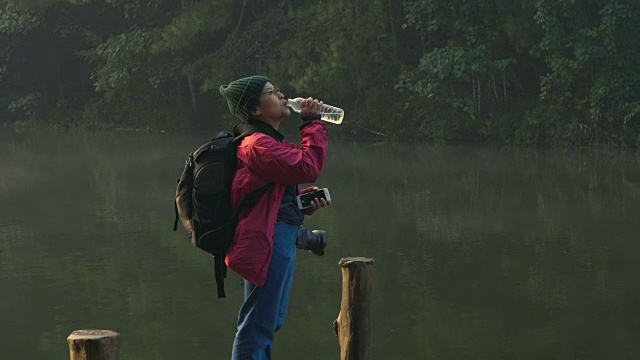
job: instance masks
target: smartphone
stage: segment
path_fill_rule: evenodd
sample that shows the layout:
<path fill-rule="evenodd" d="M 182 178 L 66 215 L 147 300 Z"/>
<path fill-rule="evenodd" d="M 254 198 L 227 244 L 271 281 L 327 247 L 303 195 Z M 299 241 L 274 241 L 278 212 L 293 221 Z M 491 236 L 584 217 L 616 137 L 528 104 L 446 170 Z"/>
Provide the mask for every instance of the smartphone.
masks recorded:
<path fill-rule="evenodd" d="M 328 188 L 324 188 L 313 191 L 300 195 L 296 197 L 297 204 L 299 209 L 303 210 L 309 208 L 314 198 L 324 198 L 327 202 L 331 200 Z"/>

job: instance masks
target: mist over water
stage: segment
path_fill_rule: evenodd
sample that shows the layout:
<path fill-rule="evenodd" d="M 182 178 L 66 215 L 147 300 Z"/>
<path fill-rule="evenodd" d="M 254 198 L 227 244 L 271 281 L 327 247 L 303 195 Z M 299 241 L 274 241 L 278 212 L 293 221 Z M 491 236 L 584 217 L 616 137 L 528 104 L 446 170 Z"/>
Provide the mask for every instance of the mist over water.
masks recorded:
<path fill-rule="evenodd" d="M 340 257 L 363 256 L 375 258 L 372 310 L 372 355 L 377 359 L 634 359 L 640 352 L 640 271 L 638 234 L 640 213 L 640 158 L 634 153 L 617 150 L 572 149 L 548 150 L 343 141 L 330 142 L 329 156 L 317 186 L 330 188 L 333 205 L 304 221 L 307 228 L 327 230 L 329 242 L 323 258 L 299 250 L 288 319 L 282 331 L 275 336 L 274 359 L 338 359 L 340 350 L 331 325 L 339 311 L 341 291 Z M 191 246 L 184 231 L 172 232 L 174 216 L 173 202 L 175 182 L 189 153 L 212 135 L 129 132 L 18 134 L 3 130 L 0 147 L 0 346 L 6 359 L 51 359 L 68 357 L 66 338 L 75 329 L 104 328 L 122 333 L 121 359 L 229 359 L 242 292 L 239 277 L 231 272 L 226 282 L 228 299 L 217 300 L 212 258 Z"/>

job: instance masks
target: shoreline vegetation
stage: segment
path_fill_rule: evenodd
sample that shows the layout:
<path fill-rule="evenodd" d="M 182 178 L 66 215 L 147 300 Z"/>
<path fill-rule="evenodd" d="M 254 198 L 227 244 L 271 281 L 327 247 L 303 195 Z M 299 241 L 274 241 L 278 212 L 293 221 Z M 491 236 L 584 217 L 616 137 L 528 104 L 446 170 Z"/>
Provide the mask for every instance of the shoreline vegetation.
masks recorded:
<path fill-rule="evenodd" d="M 337 136 L 420 140 L 459 143 L 486 143 L 543 146 L 554 145 L 594 146 L 609 145 L 633 148 L 640 146 L 640 27 L 640 2 L 617 0 L 566 2 L 546 0 L 524 0 L 507 3 L 487 0 L 464 0 L 454 3 L 443 0 L 359 0 L 346 2 L 334 0 L 203 1 L 123 0 L 115 3 L 93 0 L 0 0 L 0 125 L 22 128 L 141 129 L 174 131 L 228 129 L 236 122 L 228 113 L 217 87 L 234 79 L 256 73 L 270 76 L 287 96 L 313 96 L 345 109 L 348 119 L 333 131 Z"/>

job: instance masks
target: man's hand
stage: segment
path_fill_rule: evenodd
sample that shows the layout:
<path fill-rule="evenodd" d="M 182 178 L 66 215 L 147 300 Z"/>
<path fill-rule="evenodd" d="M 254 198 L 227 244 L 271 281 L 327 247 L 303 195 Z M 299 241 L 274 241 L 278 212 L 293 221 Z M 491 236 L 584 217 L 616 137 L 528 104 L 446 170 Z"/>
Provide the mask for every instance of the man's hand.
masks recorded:
<path fill-rule="evenodd" d="M 327 207 L 331 205 L 331 200 L 327 201 L 323 198 L 315 198 L 310 202 L 310 207 L 302 211 L 304 215 L 308 215 L 309 216 L 314 214 L 317 209 L 322 208 Z M 313 191 L 316 191 L 320 189 L 318 187 L 314 187 Z"/>
<path fill-rule="evenodd" d="M 323 106 L 323 102 L 313 98 L 309 97 L 309 98 L 303 100 L 301 104 L 301 111 L 300 113 L 301 117 L 314 117 L 320 114 Z"/>

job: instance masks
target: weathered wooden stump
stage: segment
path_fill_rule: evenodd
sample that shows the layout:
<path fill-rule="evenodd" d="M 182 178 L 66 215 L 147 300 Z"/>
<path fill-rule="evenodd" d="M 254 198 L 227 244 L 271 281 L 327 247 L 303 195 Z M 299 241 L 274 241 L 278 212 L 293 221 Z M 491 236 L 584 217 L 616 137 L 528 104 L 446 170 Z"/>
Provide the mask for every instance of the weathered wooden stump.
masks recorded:
<path fill-rule="evenodd" d="M 70 354 L 70 360 L 117 360 L 118 356 L 120 341 L 120 335 L 116 332 L 108 330 L 75 330 L 67 338 Z"/>
<path fill-rule="evenodd" d="M 367 360 L 371 358 L 370 349 L 370 333 L 371 323 L 370 312 L 372 281 L 372 266 L 374 262 L 373 258 L 354 257 L 340 259 L 339 264 L 342 268 L 342 295 L 340 313 L 334 323 L 334 330 L 338 338 L 341 350 L 341 360 Z"/>

